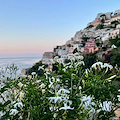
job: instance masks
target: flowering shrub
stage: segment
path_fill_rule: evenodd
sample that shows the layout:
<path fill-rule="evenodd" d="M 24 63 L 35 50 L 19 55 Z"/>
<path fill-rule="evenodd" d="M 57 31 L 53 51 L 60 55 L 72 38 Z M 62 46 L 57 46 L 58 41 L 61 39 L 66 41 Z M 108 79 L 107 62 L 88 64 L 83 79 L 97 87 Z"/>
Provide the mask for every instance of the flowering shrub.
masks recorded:
<path fill-rule="evenodd" d="M 36 72 L 32 72 L 31 75 L 25 76 L 15 77 L 13 78 L 8 76 L 6 81 L 3 81 L 3 77 L 1 78 L 0 87 L 0 118 L 3 119 L 19 119 L 17 120 L 23 119 L 34 120 L 32 119 L 39 120 L 37 119 L 44 120 L 99 120 L 103 120 L 112 118 L 114 116 L 114 112 L 117 108 L 120 100 L 120 91 L 111 83 L 117 78 L 119 78 L 119 74 L 116 75 L 113 71 L 113 66 L 109 65 L 110 64 L 98 62 L 92 65 L 90 69 L 84 69 L 85 64 L 83 60 L 84 58 L 77 53 L 73 54 L 66 57 L 71 61 L 68 63 L 64 63 L 64 59 L 56 57 L 53 59 L 57 62 L 56 66 L 58 69 L 58 71 L 51 73 L 45 71 L 43 76 L 41 77 L 36 74 Z M 39 66 L 38 71 L 42 69 L 44 72 L 44 69 L 42 66 Z"/>

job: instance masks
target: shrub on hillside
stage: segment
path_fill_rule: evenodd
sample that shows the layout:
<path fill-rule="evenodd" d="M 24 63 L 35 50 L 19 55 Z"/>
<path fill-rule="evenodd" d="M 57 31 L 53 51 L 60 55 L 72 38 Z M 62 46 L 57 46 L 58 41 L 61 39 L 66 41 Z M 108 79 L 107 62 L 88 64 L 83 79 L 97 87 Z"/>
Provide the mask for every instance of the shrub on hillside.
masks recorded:
<path fill-rule="evenodd" d="M 113 45 L 114 43 L 115 46 L 120 47 L 120 39 L 117 35 L 115 39 L 110 39 L 111 45 Z"/>
<path fill-rule="evenodd" d="M 89 54 L 85 54 L 84 56 L 85 68 L 90 68 L 92 65 L 93 64 L 95 63 L 97 58 L 96 57 L 95 53 L 91 53 Z"/>
<path fill-rule="evenodd" d="M 35 71 L 39 76 L 43 76 L 44 75 L 44 71 L 43 69 L 39 69 L 39 66 L 43 66 L 44 70 L 46 67 L 48 67 L 48 65 L 42 64 L 42 61 L 40 61 L 35 64 L 29 69 L 28 70 L 26 73 L 27 75 L 31 75 L 31 73 Z"/>
<path fill-rule="evenodd" d="M 96 30 L 100 29 L 104 29 L 103 28 L 104 25 L 102 24 L 98 24 L 96 28 Z"/>

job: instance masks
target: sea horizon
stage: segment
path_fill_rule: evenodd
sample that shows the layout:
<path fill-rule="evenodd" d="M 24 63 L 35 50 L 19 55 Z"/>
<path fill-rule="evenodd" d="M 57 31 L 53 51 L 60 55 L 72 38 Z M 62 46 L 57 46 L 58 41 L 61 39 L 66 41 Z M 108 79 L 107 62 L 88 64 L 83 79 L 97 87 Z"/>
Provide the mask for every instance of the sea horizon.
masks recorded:
<path fill-rule="evenodd" d="M 20 75 L 21 74 L 21 70 L 24 69 L 32 67 L 33 65 L 41 60 L 41 57 L 35 56 L 37 57 L 26 56 L 28 57 L 17 56 L 16 58 L 15 56 L 13 57 L 14 56 L 2 57 L 0 55 L 0 66 L 1 70 L 5 71 L 6 67 L 12 65 L 13 64 L 18 67 L 17 75 Z"/>

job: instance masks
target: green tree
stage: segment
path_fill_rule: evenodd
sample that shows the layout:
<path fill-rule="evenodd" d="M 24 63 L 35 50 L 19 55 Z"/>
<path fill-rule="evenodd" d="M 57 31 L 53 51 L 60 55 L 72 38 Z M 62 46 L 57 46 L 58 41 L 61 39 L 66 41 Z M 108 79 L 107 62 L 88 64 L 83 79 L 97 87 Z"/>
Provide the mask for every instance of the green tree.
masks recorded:
<path fill-rule="evenodd" d="M 87 27 L 85 28 L 91 28 L 95 26 L 92 25 L 90 25 Z"/>
<path fill-rule="evenodd" d="M 110 39 L 111 44 L 113 44 L 118 47 L 120 47 L 120 39 L 117 35 L 115 39 Z"/>
<path fill-rule="evenodd" d="M 93 53 L 95 54 L 92 53 L 84 55 L 85 68 L 89 68 L 93 65 L 92 64 L 96 62 L 96 57 L 95 53 Z"/>
<path fill-rule="evenodd" d="M 38 62 L 29 69 L 26 74 L 30 75 L 32 72 L 36 72 L 39 76 L 43 76 L 44 74 L 44 70 L 40 69 L 39 71 L 39 66 L 40 66 L 44 65 L 44 69 L 45 68 L 49 66 L 45 64 L 42 64 L 42 61 L 40 61 Z"/>
<path fill-rule="evenodd" d="M 115 66 L 117 64 L 120 68 L 120 48 L 116 48 L 118 49 L 114 49 L 111 53 L 110 58 L 110 63 Z"/>
<path fill-rule="evenodd" d="M 77 48 L 75 48 L 73 52 L 73 54 L 77 52 L 78 52 Z"/>
<path fill-rule="evenodd" d="M 98 24 L 96 28 L 96 30 L 100 29 L 104 29 L 103 28 L 104 25 L 102 24 Z"/>
<path fill-rule="evenodd" d="M 86 41 L 91 38 L 87 37 L 82 37 L 83 42 L 88 42 Z"/>

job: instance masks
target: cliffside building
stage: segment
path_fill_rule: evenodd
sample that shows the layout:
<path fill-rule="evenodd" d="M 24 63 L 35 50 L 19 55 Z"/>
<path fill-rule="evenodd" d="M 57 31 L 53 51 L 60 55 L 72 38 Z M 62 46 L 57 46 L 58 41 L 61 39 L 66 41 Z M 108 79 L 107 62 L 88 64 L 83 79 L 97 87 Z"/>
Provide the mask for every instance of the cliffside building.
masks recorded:
<path fill-rule="evenodd" d="M 51 64 L 53 62 L 53 58 L 54 54 L 53 52 L 45 52 L 43 55 L 42 59 L 42 63 L 45 64 Z"/>
<path fill-rule="evenodd" d="M 111 33 L 110 31 L 110 38 L 113 39 L 114 39 L 118 36 L 119 38 L 120 34 L 120 28 L 118 28 L 114 29 Z"/>
<path fill-rule="evenodd" d="M 84 53 L 86 54 L 93 53 L 96 51 L 100 50 L 98 49 L 100 48 L 96 47 L 96 44 L 94 39 L 92 39 L 88 40 L 85 44 L 85 46 L 83 52 Z"/>
<path fill-rule="evenodd" d="M 111 23 L 112 21 L 116 21 L 120 20 L 120 10 L 116 10 L 114 14 L 111 19 Z"/>

